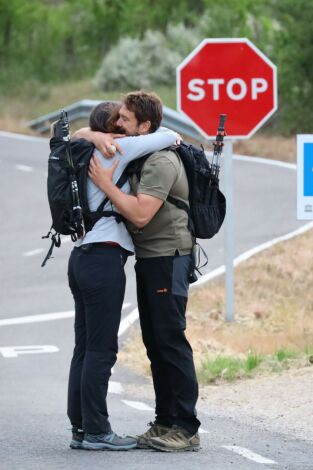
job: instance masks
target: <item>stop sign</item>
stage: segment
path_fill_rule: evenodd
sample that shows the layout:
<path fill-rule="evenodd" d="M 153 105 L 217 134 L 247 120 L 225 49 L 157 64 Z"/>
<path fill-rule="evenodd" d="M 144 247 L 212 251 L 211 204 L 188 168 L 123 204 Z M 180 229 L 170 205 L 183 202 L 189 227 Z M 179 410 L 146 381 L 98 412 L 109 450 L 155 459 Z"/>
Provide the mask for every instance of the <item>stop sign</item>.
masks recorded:
<path fill-rule="evenodd" d="M 227 114 L 227 135 L 233 138 L 248 138 L 277 110 L 277 90 L 276 67 L 262 52 L 247 39 L 205 39 L 193 50 L 177 68 L 177 108 L 189 118 L 200 132 L 206 137 L 210 138 L 215 137 L 220 114 Z"/>

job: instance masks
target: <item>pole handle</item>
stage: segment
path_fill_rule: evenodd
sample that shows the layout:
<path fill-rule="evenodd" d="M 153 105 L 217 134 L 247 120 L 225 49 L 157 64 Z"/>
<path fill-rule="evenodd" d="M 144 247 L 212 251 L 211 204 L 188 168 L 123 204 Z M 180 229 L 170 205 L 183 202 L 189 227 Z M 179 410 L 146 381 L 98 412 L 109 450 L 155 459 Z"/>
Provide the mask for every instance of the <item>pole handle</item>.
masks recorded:
<path fill-rule="evenodd" d="M 220 131 L 224 131 L 225 125 L 225 123 L 227 116 L 226 114 L 220 114 L 219 126 L 218 130 Z"/>

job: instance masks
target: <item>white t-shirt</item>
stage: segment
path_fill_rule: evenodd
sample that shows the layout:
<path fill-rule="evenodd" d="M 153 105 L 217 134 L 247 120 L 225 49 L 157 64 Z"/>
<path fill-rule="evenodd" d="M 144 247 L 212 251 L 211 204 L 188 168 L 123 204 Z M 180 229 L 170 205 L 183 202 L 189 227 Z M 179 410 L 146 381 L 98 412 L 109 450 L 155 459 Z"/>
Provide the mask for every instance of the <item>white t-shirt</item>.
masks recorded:
<path fill-rule="evenodd" d="M 122 174 L 128 163 L 145 155 L 165 148 L 176 143 L 177 133 L 161 126 L 156 132 L 150 134 L 137 136 L 129 136 L 122 138 L 116 140 L 124 152 L 123 154 L 117 153 L 113 158 L 109 159 L 105 158 L 98 150 L 94 152 L 104 167 L 110 167 L 114 161 L 118 160 L 118 165 L 113 175 L 113 182 L 116 183 Z M 84 244 L 109 241 L 117 243 L 128 251 L 133 252 L 134 248 L 132 240 L 123 222 L 117 223 L 115 217 L 102 217 L 94 226 L 91 231 L 87 232 L 83 239 L 78 240 L 74 245 L 78 247 Z M 106 196 L 104 192 L 94 184 L 89 177 L 87 180 L 87 193 L 89 206 L 91 211 L 96 211 L 99 206 Z M 103 211 L 110 210 L 117 211 L 109 200 Z M 127 181 L 121 189 L 125 193 L 129 193 L 131 189 Z"/>

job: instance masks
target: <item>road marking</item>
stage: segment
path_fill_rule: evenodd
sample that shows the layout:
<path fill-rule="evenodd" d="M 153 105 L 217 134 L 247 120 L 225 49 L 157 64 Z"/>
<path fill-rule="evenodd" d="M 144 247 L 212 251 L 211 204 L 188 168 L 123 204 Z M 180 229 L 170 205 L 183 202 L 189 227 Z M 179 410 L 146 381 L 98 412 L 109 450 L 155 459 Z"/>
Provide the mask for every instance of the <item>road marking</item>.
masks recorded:
<path fill-rule="evenodd" d="M 27 316 L 18 317 L 3 319 L 0 320 L 0 326 L 4 326 L 20 324 L 33 323 L 51 321 L 56 320 L 60 320 L 74 317 L 74 312 L 72 309 L 71 311 L 57 312 L 52 313 L 42 314 Z M 129 307 L 132 303 L 124 303 L 121 310 L 123 310 Z"/>
<path fill-rule="evenodd" d="M 135 401 L 123 400 L 121 401 L 126 404 L 126 405 L 138 410 L 143 411 L 154 411 L 154 409 L 144 403 Z"/>
<path fill-rule="evenodd" d="M 253 256 L 283 241 L 286 241 L 306 232 L 313 228 L 313 222 L 304 225 L 294 231 L 282 236 L 276 238 L 255 247 L 243 253 L 234 259 L 234 267 L 238 266 L 242 262 L 247 260 Z M 204 275 L 200 278 L 193 284 L 189 287 L 196 287 L 218 276 L 219 276 L 225 272 L 225 265 L 223 265 Z"/>
<path fill-rule="evenodd" d="M 37 248 L 23 253 L 23 256 L 28 257 L 35 256 L 43 253 L 44 251 L 44 249 L 42 248 Z M 62 244 L 67 243 L 72 241 L 71 238 L 71 236 L 61 236 L 61 242 Z"/>
<path fill-rule="evenodd" d="M 209 434 L 209 431 L 206 430 L 200 427 L 198 430 L 199 434 Z"/>
<path fill-rule="evenodd" d="M 226 445 L 222 446 L 222 447 L 233 452 L 238 454 L 244 457 L 257 463 L 266 464 L 278 464 L 275 461 L 265 458 L 260 455 L 255 453 L 250 450 L 243 447 L 235 446 L 236 445 L 230 446 L 224 446 Z"/>
<path fill-rule="evenodd" d="M 139 315 L 138 308 L 135 308 L 128 316 L 121 321 L 118 333 L 118 337 L 119 336 L 123 335 L 132 324 L 138 319 Z M 132 304 L 128 304 L 128 306 L 130 305 Z"/>
<path fill-rule="evenodd" d="M 15 168 L 21 171 L 28 172 L 32 172 L 33 170 L 33 168 L 29 166 L 20 164 L 16 164 L 18 165 L 15 165 Z"/>
<path fill-rule="evenodd" d="M 72 241 L 71 236 L 69 235 L 67 236 L 62 236 L 61 238 L 61 242 L 63 243 L 67 243 Z"/>
<path fill-rule="evenodd" d="M 39 248 L 37 249 L 36 249 L 23 253 L 23 256 L 28 257 L 34 256 L 42 253 L 44 250 L 43 248 Z"/>
<path fill-rule="evenodd" d="M 51 321 L 52 320 L 57 320 L 74 317 L 74 311 L 65 311 L 63 312 L 58 312 L 52 313 L 42 314 L 27 316 L 18 317 L 5 319 L 0 320 L 0 326 L 4 326 L 11 325 L 31 323 Z"/>
<path fill-rule="evenodd" d="M 281 167 L 287 169 L 295 170 L 297 169 L 297 165 L 292 163 L 285 162 L 278 160 L 269 159 L 258 157 L 245 156 L 243 155 L 235 154 L 233 157 L 235 160 L 248 162 L 251 163 L 258 163 L 275 166 Z"/>
<path fill-rule="evenodd" d="M 109 381 L 108 389 L 108 393 L 115 394 L 122 394 L 124 390 L 122 385 L 119 382 Z"/>
<path fill-rule="evenodd" d="M 0 355 L 1 353 L 4 358 L 15 358 L 19 356 L 19 355 L 32 354 L 54 353 L 59 351 L 59 348 L 53 345 L 32 345 L 30 346 L 14 346 L 0 347 Z"/>

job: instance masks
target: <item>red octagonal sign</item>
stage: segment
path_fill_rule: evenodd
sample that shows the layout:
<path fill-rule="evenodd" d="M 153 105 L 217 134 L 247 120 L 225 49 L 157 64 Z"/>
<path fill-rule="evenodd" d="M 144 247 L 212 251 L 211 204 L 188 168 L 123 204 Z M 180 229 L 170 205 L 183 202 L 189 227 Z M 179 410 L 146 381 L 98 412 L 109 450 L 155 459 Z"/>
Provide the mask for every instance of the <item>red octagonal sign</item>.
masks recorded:
<path fill-rule="evenodd" d="M 248 138 L 277 110 L 277 90 L 276 67 L 268 58 L 247 39 L 241 38 L 239 39 L 204 39 L 186 58 L 177 68 L 177 104 L 178 110 L 185 114 L 205 137 L 214 138 L 220 114 L 227 114 L 227 136 L 234 138 Z"/>

